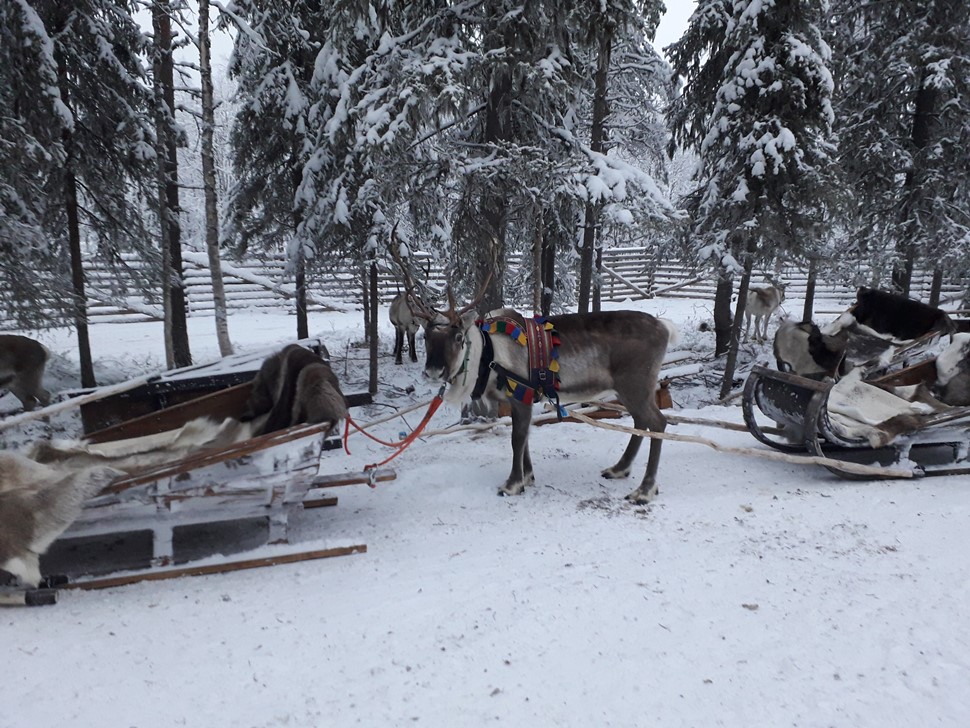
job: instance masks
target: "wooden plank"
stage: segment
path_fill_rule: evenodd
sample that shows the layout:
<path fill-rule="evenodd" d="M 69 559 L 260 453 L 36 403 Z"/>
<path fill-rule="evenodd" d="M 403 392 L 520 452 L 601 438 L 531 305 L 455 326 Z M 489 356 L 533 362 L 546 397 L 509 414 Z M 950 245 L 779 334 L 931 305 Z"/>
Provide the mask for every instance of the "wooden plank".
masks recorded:
<path fill-rule="evenodd" d="M 388 482 L 396 479 L 396 471 L 392 469 L 381 469 L 373 472 L 373 474 L 366 472 L 347 473 L 328 475 L 322 475 L 318 476 L 311 481 L 310 487 L 315 488 L 325 488 L 367 483 Z"/>
<path fill-rule="evenodd" d="M 325 496 L 327 497 L 311 498 L 307 498 L 302 501 L 302 505 L 304 509 L 311 509 L 325 507 L 335 507 L 338 503 L 338 498 L 335 496 Z"/>
<path fill-rule="evenodd" d="M 182 567 L 160 570 L 151 570 L 118 576 L 106 577 L 69 583 L 60 588 L 91 590 L 118 587 L 141 582 L 166 580 L 188 576 L 201 576 L 305 561 L 363 553 L 367 553 L 367 547 L 364 543 L 351 546 L 331 548 L 214 564 Z"/>
<path fill-rule="evenodd" d="M 141 484 L 152 482 L 160 479 L 184 474 L 197 469 L 253 454 L 286 443 L 304 438 L 320 436 L 327 428 L 328 423 L 312 425 L 299 425 L 233 444 L 225 447 L 205 449 L 191 456 L 172 462 L 163 464 L 132 473 L 126 477 L 117 479 L 103 489 L 100 494 L 119 493 Z"/>
<path fill-rule="evenodd" d="M 85 439 L 92 443 L 100 443 L 154 434 L 178 428 L 190 421 L 199 417 L 209 417 L 217 421 L 230 417 L 240 418 L 252 388 L 252 380 L 195 398 L 190 401 L 137 417 L 87 435 Z"/>

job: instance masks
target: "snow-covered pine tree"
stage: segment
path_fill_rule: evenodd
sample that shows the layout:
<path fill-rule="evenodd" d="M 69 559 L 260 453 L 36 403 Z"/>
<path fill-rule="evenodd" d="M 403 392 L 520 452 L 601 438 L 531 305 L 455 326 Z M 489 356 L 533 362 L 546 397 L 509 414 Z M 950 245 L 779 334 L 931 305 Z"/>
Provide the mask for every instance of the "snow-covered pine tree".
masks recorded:
<path fill-rule="evenodd" d="M 528 251 L 536 241 L 572 251 L 583 208 L 591 196 L 613 206 L 615 222 L 638 218 L 641 208 L 660 209 L 652 179 L 628 160 L 589 150 L 589 120 L 582 117 L 593 84 L 589 53 L 589 3 L 531 3 L 524 7 L 493 2 L 432 2 L 339 4 L 331 14 L 331 32 L 317 59 L 311 122 L 318 135 L 299 196 L 306 209 L 302 237 L 322 255 L 360 253 L 381 247 L 393 222 L 406 219 L 400 231 L 420 248 L 437 250 L 448 265 L 461 295 L 471 296 L 491 273 L 492 281 L 481 307 L 493 306 L 504 300 L 506 250 Z"/>
<path fill-rule="evenodd" d="M 636 2 L 613 0 L 607 3 L 593 2 L 587 13 L 576 13 L 583 23 L 577 34 L 583 45 L 578 55 L 585 57 L 592 73 L 592 89 L 579 100 L 583 106 L 581 126 L 588 127 L 590 162 L 595 166 L 610 153 L 634 168 L 662 178 L 665 170 L 661 160 L 667 136 L 661 122 L 671 93 L 669 68 L 650 43 L 663 10 L 663 4 L 658 0 Z M 590 187 L 584 210 L 578 295 L 578 311 L 589 310 L 590 286 L 592 282 L 592 310 L 600 310 L 601 272 L 599 262 L 605 234 L 611 228 L 618 232 L 636 230 L 641 240 L 649 234 L 642 222 L 652 227 L 670 220 L 671 212 L 668 202 L 651 181 L 644 178 L 642 182 L 653 193 L 633 196 L 620 203 L 610 194 L 602 195 Z M 594 248 L 596 253 L 597 280 L 593 280 Z M 638 215 L 630 215 L 630 207 L 637 208 Z"/>
<path fill-rule="evenodd" d="M 237 111 L 231 135 L 236 182 L 229 192 L 223 238 L 234 242 L 238 250 L 258 254 L 285 250 L 296 284 L 297 338 L 307 338 L 305 251 L 296 233 L 302 222 L 302 210 L 297 204 L 297 193 L 312 146 L 307 120 L 310 107 L 308 93 L 321 40 L 327 36 L 333 6 L 316 0 L 300 0 L 286 4 L 265 0 L 232 0 L 221 17 L 236 26 L 235 47 L 229 63 L 229 75 L 237 80 Z"/>
<path fill-rule="evenodd" d="M 61 129 L 73 121 L 60 99 L 53 43 L 41 18 L 31 4 L 22 1 L 0 3 L 0 321 L 23 328 L 34 328 L 65 320 L 71 315 L 70 300 L 65 300 L 66 307 L 59 310 L 59 301 L 49 300 L 45 293 L 52 290 L 67 290 L 70 285 L 70 273 L 61 247 L 46 234 L 62 217 L 59 189 L 53 190 L 65 157 L 61 141 Z"/>
<path fill-rule="evenodd" d="M 841 160 L 851 201 L 847 223 L 856 250 L 871 260 L 876 271 L 888 270 L 897 289 L 908 294 L 914 265 L 918 262 L 927 267 L 957 275 L 970 271 L 970 38 L 970 5 L 964 0 L 905 0 L 889 3 L 864 3 L 836 0 L 831 5 L 832 21 L 827 24 L 836 58 L 837 95 L 836 106 Z"/>
<path fill-rule="evenodd" d="M 675 142 L 698 151 L 697 187 L 688 200 L 693 232 L 703 257 L 710 259 L 719 269 L 742 273 L 738 309 L 730 337 L 722 397 L 730 391 L 747 286 L 753 265 L 791 259 L 805 242 L 816 236 L 825 220 L 832 189 L 832 77 L 828 69 L 829 50 L 819 31 L 822 9 L 820 0 L 700 0 L 683 37 L 668 49 L 675 72 L 684 78 L 685 86 L 670 115 Z M 724 296 L 715 303 L 724 308 Z M 718 352 L 725 352 L 723 337 Z"/>
<path fill-rule="evenodd" d="M 13 88 L 13 120 L 4 122 L 31 142 L 30 154 L 17 154 L 17 165 L 4 171 L 43 192 L 45 200 L 29 200 L 28 210 L 44 209 L 43 216 L 33 216 L 31 230 L 42 230 L 48 248 L 71 273 L 73 288 L 73 320 L 78 333 L 82 383 L 87 387 L 95 383 L 87 330 L 85 279 L 81 261 L 82 243 L 110 262 L 121 265 L 121 252 L 138 251 L 149 261 L 157 259 L 150 247 L 152 216 L 147 212 L 154 197 L 154 135 L 151 123 L 152 98 L 140 56 L 145 50 L 145 39 L 131 15 L 129 4 L 112 0 L 80 0 L 70 3 L 45 3 L 20 0 L 3 5 L 14 16 L 10 31 L 18 41 L 4 48 L 4 53 L 15 54 L 0 72 L 16 79 Z M 49 154 L 43 165 L 36 163 Z"/>
<path fill-rule="evenodd" d="M 179 43 L 174 25 L 183 23 L 184 4 L 179 0 L 152 0 L 151 7 L 153 33 L 151 53 L 153 70 L 159 217 L 161 234 L 162 280 L 161 290 L 164 302 L 164 329 L 167 364 L 170 368 L 188 366 L 192 364 L 187 324 L 187 301 L 182 254 L 181 231 L 182 227 L 178 165 L 178 146 L 184 146 L 184 132 L 176 120 L 175 86 L 176 68 L 174 52 Z"/>

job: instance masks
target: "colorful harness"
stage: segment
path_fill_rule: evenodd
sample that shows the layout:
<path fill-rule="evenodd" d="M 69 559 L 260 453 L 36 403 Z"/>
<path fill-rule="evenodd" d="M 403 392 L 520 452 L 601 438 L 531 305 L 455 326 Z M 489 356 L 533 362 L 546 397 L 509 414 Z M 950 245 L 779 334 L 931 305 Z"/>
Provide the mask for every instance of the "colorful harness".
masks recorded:
<path fill-rule="evenodd" d="M 559 419 L 565 415 L 559 401 L 558 390 L 560 385 L 558 351 L 560 341 L 552 323 L 539 316 L 524 320 L 522 324 L 508 317 L 495 317 L 478 322 L 483 335 L 484 348 L 479 370 L 479 377 L 471 397 L 479 399 L 484 391 L 489 369 L 495 371 L 498 378 L 497 385 L 510 397 L 529 405 L 544 397 L 555 403 Z M 494 334 L 505 334 L 517 343 L 528 348 L 529 377 L 512 372 L 494 360 L 494 351 L 489 337 Z"/>

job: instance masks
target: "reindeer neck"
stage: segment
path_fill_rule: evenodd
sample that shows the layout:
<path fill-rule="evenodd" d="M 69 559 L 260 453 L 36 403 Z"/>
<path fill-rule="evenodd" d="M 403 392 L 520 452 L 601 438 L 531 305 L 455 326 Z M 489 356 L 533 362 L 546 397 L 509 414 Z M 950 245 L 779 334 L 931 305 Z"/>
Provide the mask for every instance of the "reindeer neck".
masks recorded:
<path fill-rule="evenodd" d="M 460 368 L 448 381 L 449 386 L 446 398 L 451 401 L 456 402 L 467 400 L 476 383 L 478 371 L 478 366 L 482 353 L 483 348 L 482 337 L 474 335 L 474 330 L 479 328 L 475 324 L 465 329 L 465 336 L 463 360 Z"/>

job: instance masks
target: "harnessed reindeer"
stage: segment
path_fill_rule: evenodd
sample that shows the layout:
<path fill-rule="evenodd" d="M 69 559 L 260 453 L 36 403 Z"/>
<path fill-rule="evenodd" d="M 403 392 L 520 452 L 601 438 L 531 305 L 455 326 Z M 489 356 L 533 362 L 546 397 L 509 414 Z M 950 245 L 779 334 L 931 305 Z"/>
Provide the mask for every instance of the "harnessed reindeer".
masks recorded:
<path fill-rule="evenodd" d="M 446 400 L 456 404 L 470 398 L 505 400 L 511 388 L 532 389 L 533 394 L 522 400 L 510 397 L 512 415 L 512 462 L 510 474 L 498 491 L 500 495 L 518 495 L 535 480 L 528 442 L 533 398 L 552 393 L 534 378 L 527 348 L 508 335 L 510 328 L 526 332 L 533 324 L 511 309 L 497 309 L 480 322 L 474 308 L 480 298 L 458 310 L 449 286 L 446 312 L 424 306 L 415 297 L 415 314 L 424 321 L 427 356 L 424 377 L 447 385 Z M 672 323 L 641 312 L 618 311 L 554 316 L 546 319 L 541 328 L 553 330 L 559 342 L 557 357 L 559 386 L 555 391 L 559 403 L 586 401 L 612 390 L 631 413 L 636 427 L 662 433 L 667 423 L 655 400 L 658 377 L 668 342 L 676 332 Z M 636 503 L 648 503 L 658 491 L 656 480 L 662 441 L 652 439 L 646 472 L 638 488 L 626 497 Z M 633 435 L 618 462 L 601 473 L 609 479 L 627 478 L 643 437 Z"/>

